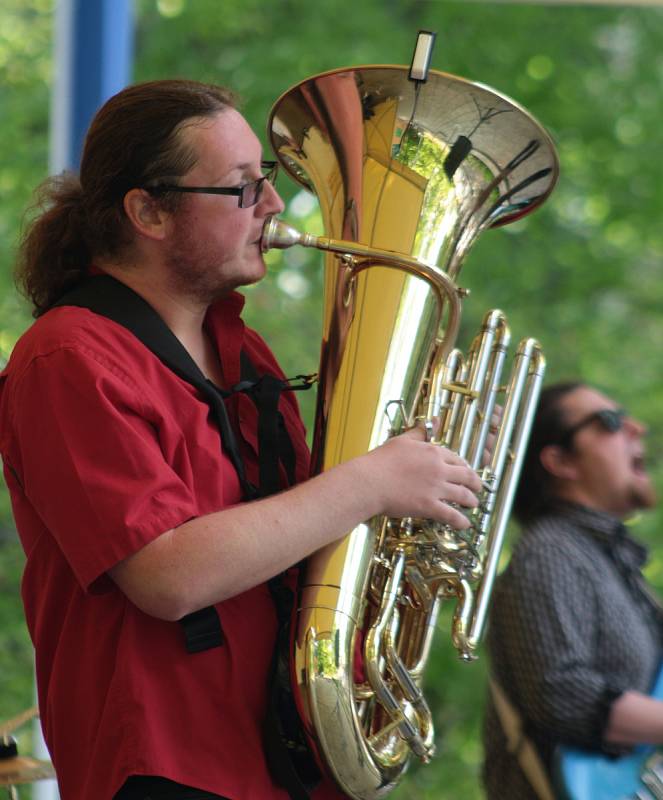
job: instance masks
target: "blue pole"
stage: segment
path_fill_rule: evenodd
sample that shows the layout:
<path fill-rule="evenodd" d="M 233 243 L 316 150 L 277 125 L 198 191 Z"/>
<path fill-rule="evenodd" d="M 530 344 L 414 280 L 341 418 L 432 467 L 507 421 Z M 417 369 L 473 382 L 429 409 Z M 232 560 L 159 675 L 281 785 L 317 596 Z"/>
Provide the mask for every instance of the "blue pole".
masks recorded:
<path fill-rule="evenodd" d="M 57 7 L 55 54 L 55 76 L 52 109 L 51 172 L 58 172 L 64 169 L 78 169 L 85 133 L 94 114 L 103 102 L 126 85 L 130 79 L 133 54 L 133 0 L 60 0 Z"/>

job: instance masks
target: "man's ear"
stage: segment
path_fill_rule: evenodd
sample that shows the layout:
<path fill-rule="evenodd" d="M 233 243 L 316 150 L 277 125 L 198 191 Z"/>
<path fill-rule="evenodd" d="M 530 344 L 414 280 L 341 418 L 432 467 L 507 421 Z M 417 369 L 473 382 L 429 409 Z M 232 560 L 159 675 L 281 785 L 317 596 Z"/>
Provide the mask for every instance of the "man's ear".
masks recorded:
<path fill-rule="evenodd" d="M 163 240 L 166 234 L 167 224 L 170 216 L 146 190 L 134 188 L 126 193 L 123 202 L 125 213 L 138 234 L 154 240 Z"/>
<path fill-rule="evenodd" d="M 574 480 L 577 476 L 574 453 L 558 445 L 546 445 L 541 451 L 539 455 L 540 461 L 545 470 L 555 478 L 562 480 Z"/>

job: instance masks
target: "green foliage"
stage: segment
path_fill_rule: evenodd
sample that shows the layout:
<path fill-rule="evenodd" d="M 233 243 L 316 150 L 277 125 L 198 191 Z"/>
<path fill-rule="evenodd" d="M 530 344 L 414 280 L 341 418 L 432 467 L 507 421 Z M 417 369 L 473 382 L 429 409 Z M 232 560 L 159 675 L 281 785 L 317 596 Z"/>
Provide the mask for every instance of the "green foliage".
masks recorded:
<path fill-rule="evenodd" d="M 657 455 L 663 450 L 662 386 L 655 356 L 663 338 L 663 284 L 658 275 L 663 258 L 663 165 L 660 158 L 663 10 L 637 7 L 557 6 L 435 0 L 322 0 L 315 4 L 299 0 L 137 0 L 136 80 L 181 76 L 229 84 L 246 98 L 243 110 L 268 147 L 264 121 L 274 100 L 292 85 L 317 72 L 363 63 L 409 63 L 417 29 L 438 31 L 433 67 L 488 84 L 515 98 L 549 128 L 559 148 L 562 172 L 558 187 L 542 209 L 521 222 L 483 234 L 468 257 L 460 281 L 473 292 L 465 302 L 463 338 L 469 338 L 486 308 L 499 307 L 507 311 L 515 339 L 535 334 L 547 350 L 549 380 L 579 376 L 606 389 L 651 426 L 650 446 L 656 483 L 663 487 L 663 468 Z M 20 331 L 29 323 L 26 309 L 11 289 L 11 266 L 22 213 L 31 190 L 47 173 L 47 121 L 53 0 L 5 0 L 0 11 L 0 153 L 0 355 L 6 356 Z M 412 771 L 394 798 L 479 798 L 480 724 L 485 682 L 485 658 L 470 666 L 457 661 L 449 643 L 447 611 L 430 663 L 428 682 L 439 738 L 438 756 L 432 765 Z M 269 254 L 270 274 L 262 284 L 248 290 L 248 317 L 273 343 L 289 374 L 315 371 L 320 343 L 321 279 L 318 255 L 293 249 Z M 0 717 L 8 717 L 31 703 L 30 652 L 17 601 L 21 557 L 14 537 L 9 532 L 0 541 L 0 670 Z M 316 206 L 284 178 L 278 185 L 288 203 L 287 216 L 301 229 L 322 234 Z M 655 545 L 662 512 L 644 516 L 637 531 Z M 663 549 L 657 550 L 650 566 L 651 579 L 663 589 Z M 5 498 L 0 509 L 7 532 L 11 524 Z M 306 415 L 311 419 L 312 403 L 305 401 Z"/>
<path fill-rule="evenodd" d="M 48 116 L 51 67 L 52 3 L 47 0 L 5 0 L 0 9 L 0 107 L 2 114 L 0 125 L 0 267 L 0 363 L 6 359 L 18 334 L 26 325 L 25 309 L 12 289 L 12 265 L 20 222 L 33 189 L 46 173 L 48 145 Z"/>
<path fill-rule="evenodd" d="M 12 266 L 21 218 L 33 188 L 45 175 L 47 162 L 49 87 L 51 76 L 51 55 L 52 3 L 44 0 L 4 0 L 0 10 L 0 215 L 0 365 L 4 363 L 17 337 L 26 326 L 28 317 L 24 304 L 13 289 Z M 20 582 L 24 557 L 13 528 L 8 497 L 3 487 L 0 497 L 0 720 L 11 718 L 33 704 L 33 655 L 22 612 Z M 19 752 L 31 753 L 29 726 L 25 726 L 19 733 Z M 22 789 L 19 796 L 28 797 L 27 790 Z"/>

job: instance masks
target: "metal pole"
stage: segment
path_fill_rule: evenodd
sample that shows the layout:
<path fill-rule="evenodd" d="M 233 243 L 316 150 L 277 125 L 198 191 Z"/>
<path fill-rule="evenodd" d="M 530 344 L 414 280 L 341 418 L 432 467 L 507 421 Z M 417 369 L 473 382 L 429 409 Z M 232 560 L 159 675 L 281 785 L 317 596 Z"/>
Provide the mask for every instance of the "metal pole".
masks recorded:
<path fill-rule="evenodd" d="M 67 169 L 77 169 L 86 130 L 94 114 L 103 102 L 126 85 L 130 79 L 133 50 L 133 0 L 58 0 L 56 8 L 54 74 L 51 110 L 50 172 L 54 173 Z"/>

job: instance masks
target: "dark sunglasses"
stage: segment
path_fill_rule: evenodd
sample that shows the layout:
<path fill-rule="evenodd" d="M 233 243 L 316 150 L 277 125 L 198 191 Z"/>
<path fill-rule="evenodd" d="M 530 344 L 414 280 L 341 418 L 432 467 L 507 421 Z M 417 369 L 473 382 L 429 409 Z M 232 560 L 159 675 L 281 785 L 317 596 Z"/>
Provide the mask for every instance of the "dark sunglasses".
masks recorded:
<path fill-rule="evenodd" d="M 609 433 L 615 433 L 622 429 L 627 413 L 625 409 L 603 409 L 593 412 L 581 420 L 562 434 L 559 439 L 559 443 L 563 446 L 568 446 L 576 434 L 584 428 L 596 422 L 598 422 L 604 430 Z"/>
<path fill-rule="evenodd" d="M 220 195 L 230 195 L 239 197 L 239 208 L 251 207 L 257 203 L 262 193 L 264 182 L 267 181 L 273 185 L 275 182 L 278 170 L 278 162 L 272 161 L 261 161 L 261 169 L 267 170 L 266 174 L 256 180 L 238 187 L 195 187 L 175 185 L 159 185 L 152 187 L 142 187 L 151 194 L 157 195 L 169 192 L 213 194 Z"/>

